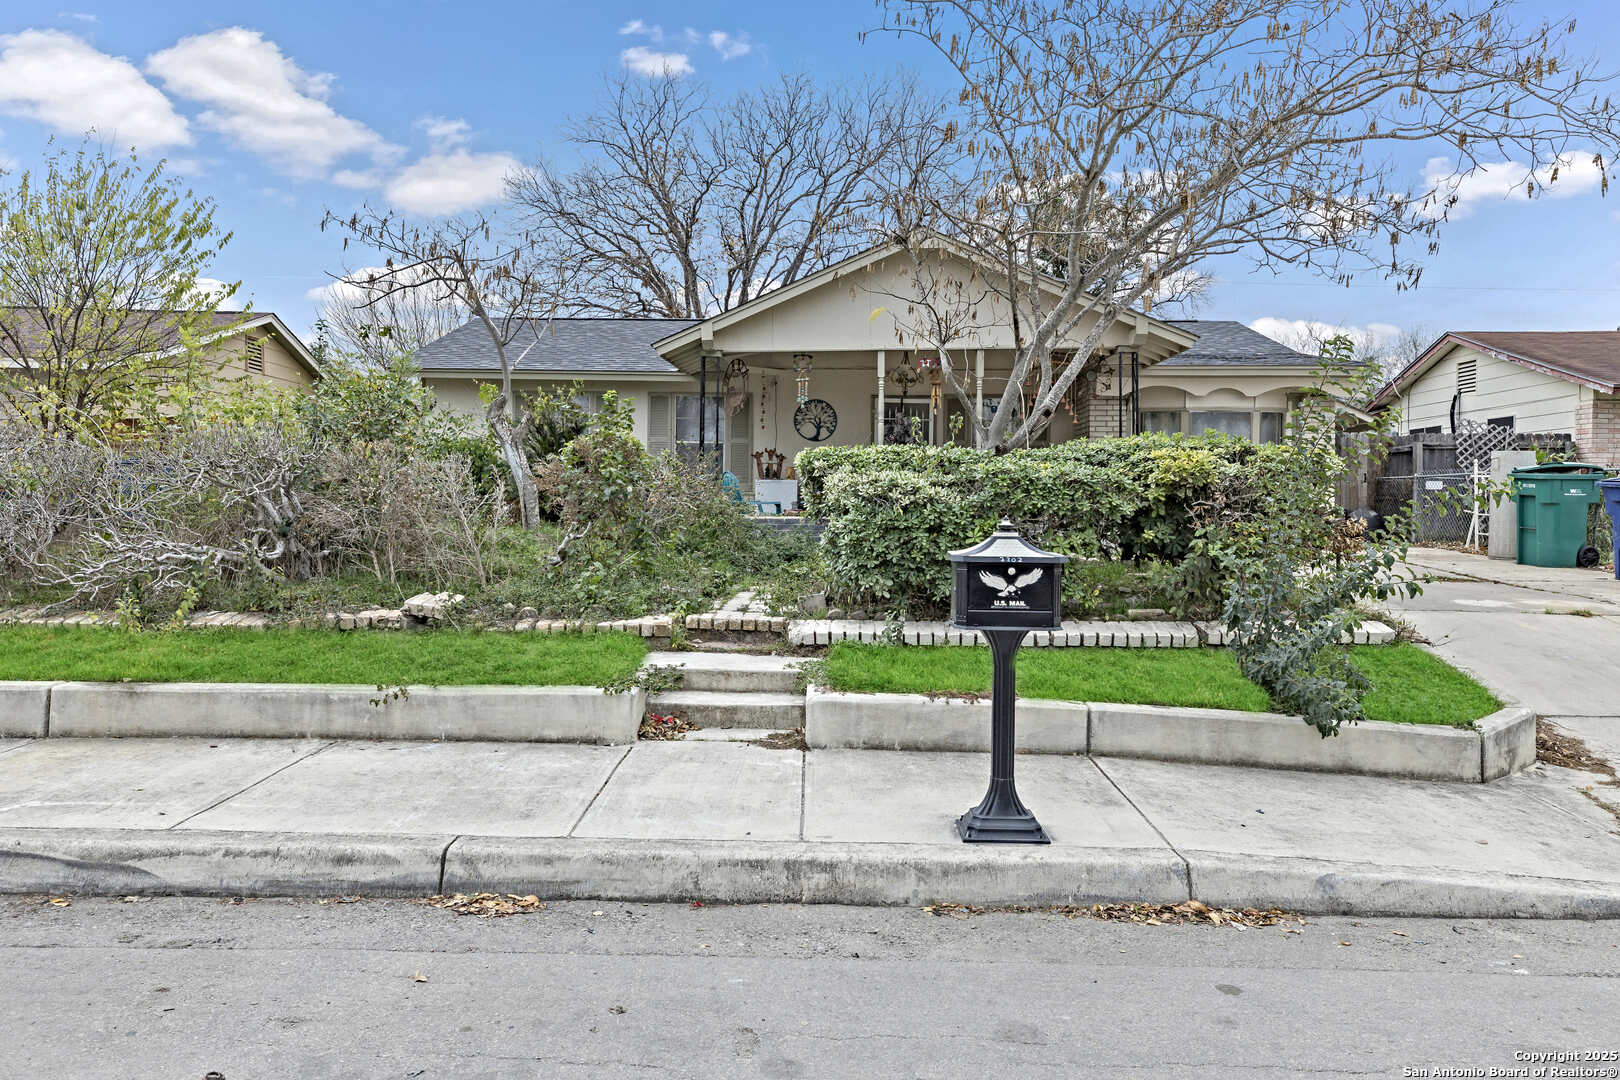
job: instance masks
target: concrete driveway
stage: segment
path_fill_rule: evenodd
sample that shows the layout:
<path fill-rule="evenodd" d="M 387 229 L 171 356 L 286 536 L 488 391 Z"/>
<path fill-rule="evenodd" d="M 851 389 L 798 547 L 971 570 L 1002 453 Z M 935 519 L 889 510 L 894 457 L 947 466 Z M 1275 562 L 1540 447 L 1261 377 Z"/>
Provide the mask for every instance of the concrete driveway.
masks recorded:
<path fill-rule="evenodd" d="M 1413 548 L 1408 561 L 1414 569 L 1432 577 L 1422 596 L 1389 605 L 1429 640 L 1437 653 L 1469 672 L 1503 698 L 1528 705 L 1620 768 L 1620 580 L 1596 570 L 1531 567 L 1443 549 Z"/>

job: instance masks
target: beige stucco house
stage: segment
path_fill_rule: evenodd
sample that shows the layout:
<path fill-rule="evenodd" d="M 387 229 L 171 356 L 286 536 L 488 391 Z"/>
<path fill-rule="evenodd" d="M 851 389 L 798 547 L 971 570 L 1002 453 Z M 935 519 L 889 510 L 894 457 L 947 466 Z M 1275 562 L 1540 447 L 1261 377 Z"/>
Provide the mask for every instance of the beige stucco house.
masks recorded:
<path fill-rule="evenodd" d="M 1464 421 L 1507 427 L 1523 432 L 1573 434 L 1579 457 L 1596 463 L 1620 467 L 1620 331 L 1540 332 L 1453 332 L 1442 335 L 1380 391 L 1372 406 L 1397 410 L 1399 432 L 1452 432 Z"/>
<path fill-rule="evenodd" d="M 756 478 L 755 451 L 774 450 L 789 460 L 811 446 L 878 443 L 915 438 L 938 444 L 952 440 L 963 405 L 939 377 L 931 350 L 918 348 L 904 319 L 915 282 L 913 256 L 897 243 L 877 247 L 726 312 L 702 320 L 554 319 L 525 328 L 509 348 L 519 388 L 581 381 L 589 395 L 612 389 L 633 404 L 636 434 L 653 450 L 721 449 L 723 465 L 750 489 Z M 1129 311 L 1107 332 L 1100 346 L 1101 373 L 1071 390 L 1041 442 L 1159 430 L 1197 433 L 1212 428 L 1263 440 L 1281 438 L 1283 417 L 1317 370 L 1315 358 L 1291 350 L 1234 322 L 1165 320 Z M 419 354 L 422 380 L 451 408 L 477 411 L 479 386 L 500 378 L 495 352 L 480 324 L 470 323 L 423 348 Z M 971 389 L 975 409 L 992 410 L 1007 387 L 1013 356 L 1012 319 L 994 300 L 984 300 L 949 354 Z M 968 279 L 976 272 L 959 251 L 943 246 L 931 253 L 934 277 Z"/>
<path fill-rule="evenodd" d="M 276 314 L 268 312 L 214 312 L 219 330 L 208 338 L 203 347 L 203 360 L 216 381 L 248 380 L 252 382 L 291 388 L 307 387 L 322 376 L 316 357 Z"/>

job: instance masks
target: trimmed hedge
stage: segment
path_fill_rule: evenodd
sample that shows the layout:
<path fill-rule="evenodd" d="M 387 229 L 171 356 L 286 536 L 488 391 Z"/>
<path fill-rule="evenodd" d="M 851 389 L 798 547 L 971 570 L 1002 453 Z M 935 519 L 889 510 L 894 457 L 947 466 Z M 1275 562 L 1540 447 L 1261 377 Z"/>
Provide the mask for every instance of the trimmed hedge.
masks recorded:
<path fill-rule="evenodd" d="M 1103 440 L 1080 440 L 997 455 L 964 447 L 894 446 L 825 447 L 802 452 L 795 461 L 807 513 L 825 520 L 822 542 L 838 592 L 856 601 L 914 610 L 948 607 L 951 584 L 947 553 L 983 539 L 1004 515 L 1011 517 L 1034 543 L 1074 557 L 1160 565 L 1162 590 L 1181 611 L 1218 607 L 1227 585 L 1206 547 L 1213 535 L 1263 542 L 1266 493 L 1278 491 L 1300 468 L 1299 450 L 1288 444 L 1259 445 L 1233 436 L 1147 435 Z M 1073 601 L 1086 575 L 1066 574 L 1065 597 Z"/>

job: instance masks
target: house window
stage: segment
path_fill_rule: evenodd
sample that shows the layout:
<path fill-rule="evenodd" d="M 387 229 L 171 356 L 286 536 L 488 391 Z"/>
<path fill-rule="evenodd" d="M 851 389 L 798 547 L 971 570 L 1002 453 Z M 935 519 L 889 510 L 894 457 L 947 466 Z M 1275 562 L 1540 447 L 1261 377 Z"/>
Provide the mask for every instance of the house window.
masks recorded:
<path fill-rule="evenodd" d="M 1493 428 L 1504 428 L 1511 431 L 1515 429 L 1515 417 L 1511 415 L 1507 416 L 1491 418 L 1487 419 L 1487 426 Z"/>
<path fill-rule="evenodd" d="M 929 426 L 930 411 L 928 401 L 924 399 L 920 401 L 907 401 L 903 403 L 885 400 L 884 407 L 883 441 L 888 444 L 920 443 L 925 444 L 932 442 Z"/>
<path fill-rule="evenodd" d="M 699 439 L 700 395 L 687 395 L 676 396 L 675 425 L 675 448 L 678 456 L 689 463 L 698 462 Z M 725 415 L 721 400 L 712 394 L 707 400 L 706 418 L 703 427 L 703 448 L 705 454 L 721 454 L 725 441 Z"/>
<path fill-rule="evenodd" d="M 246 370 L 250 373 L 263 375 L 265 369 L 264 362 L 264 345 L 262 339 L 249 339 L 246 343 L 245 362 Z"/>
<path fill-rule="evenodd" d="M 1250 412 L 1220 411 L 1194 411 L 1189 413 L 1189 430 L 1192 435 L 1199 435 L 1212 432 L 1238 436 L 1250 439 L 1254 439 L 1254 414 Z"/>
<path fill-rule="evenodd" d="M 1142 432 L 1178 433 L 1182 431 L 1182 413 L 1178 410 L 1144 410 L 1140 415 Z"/>
<path fill-rule="evenodd" d="M 1438 434 L 1442 431 L 1439 425 L 1414 428 L 1409 429 L 1409 434 L 1417 435 L 1430 434 Z"/>
<path fill-rule="evenodd" d="M 1280 412 L 1260 412 L 1259 419 L 1258 441 L 1262 443 L 1277 443 L 1282 441 L 1284 421 L 1284 414 Z"/>

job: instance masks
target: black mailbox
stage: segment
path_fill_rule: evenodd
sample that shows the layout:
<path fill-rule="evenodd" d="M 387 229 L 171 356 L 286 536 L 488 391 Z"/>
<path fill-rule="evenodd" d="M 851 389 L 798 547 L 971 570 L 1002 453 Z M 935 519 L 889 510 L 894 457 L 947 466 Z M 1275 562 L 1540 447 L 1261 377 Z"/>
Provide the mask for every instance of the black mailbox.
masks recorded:
<path fill-rule="evenodd" d="M 993 659 L 991 780 L 982 802 L 956 821 L 963 842 L 1050 843 L 1049 835 L 1020 800 L 1014 783 L 1015 654 L 1030 630 L 1056 630 L 1061 626 L 1061 571 L 1068 557 L 1039 549 L 1025 542 L 1009 521 L 1002 520 L 996 532 L 976 546 L 949 553 L 955 575 L 951 619 L 954 627 L 981 631 L 990 647 Z"/>
<path fill-rule="evenodd" d="M 952 606 L 952 625 L 962 629 L 993 629 L 1054 630 L 1061 627 L 1061 574 L 1068 557 L 1040 549 L 1024 541 L 1010 521 L 1002 520 L 995 533 L 975 546 L 950 552 L 955 577 Z"/>

